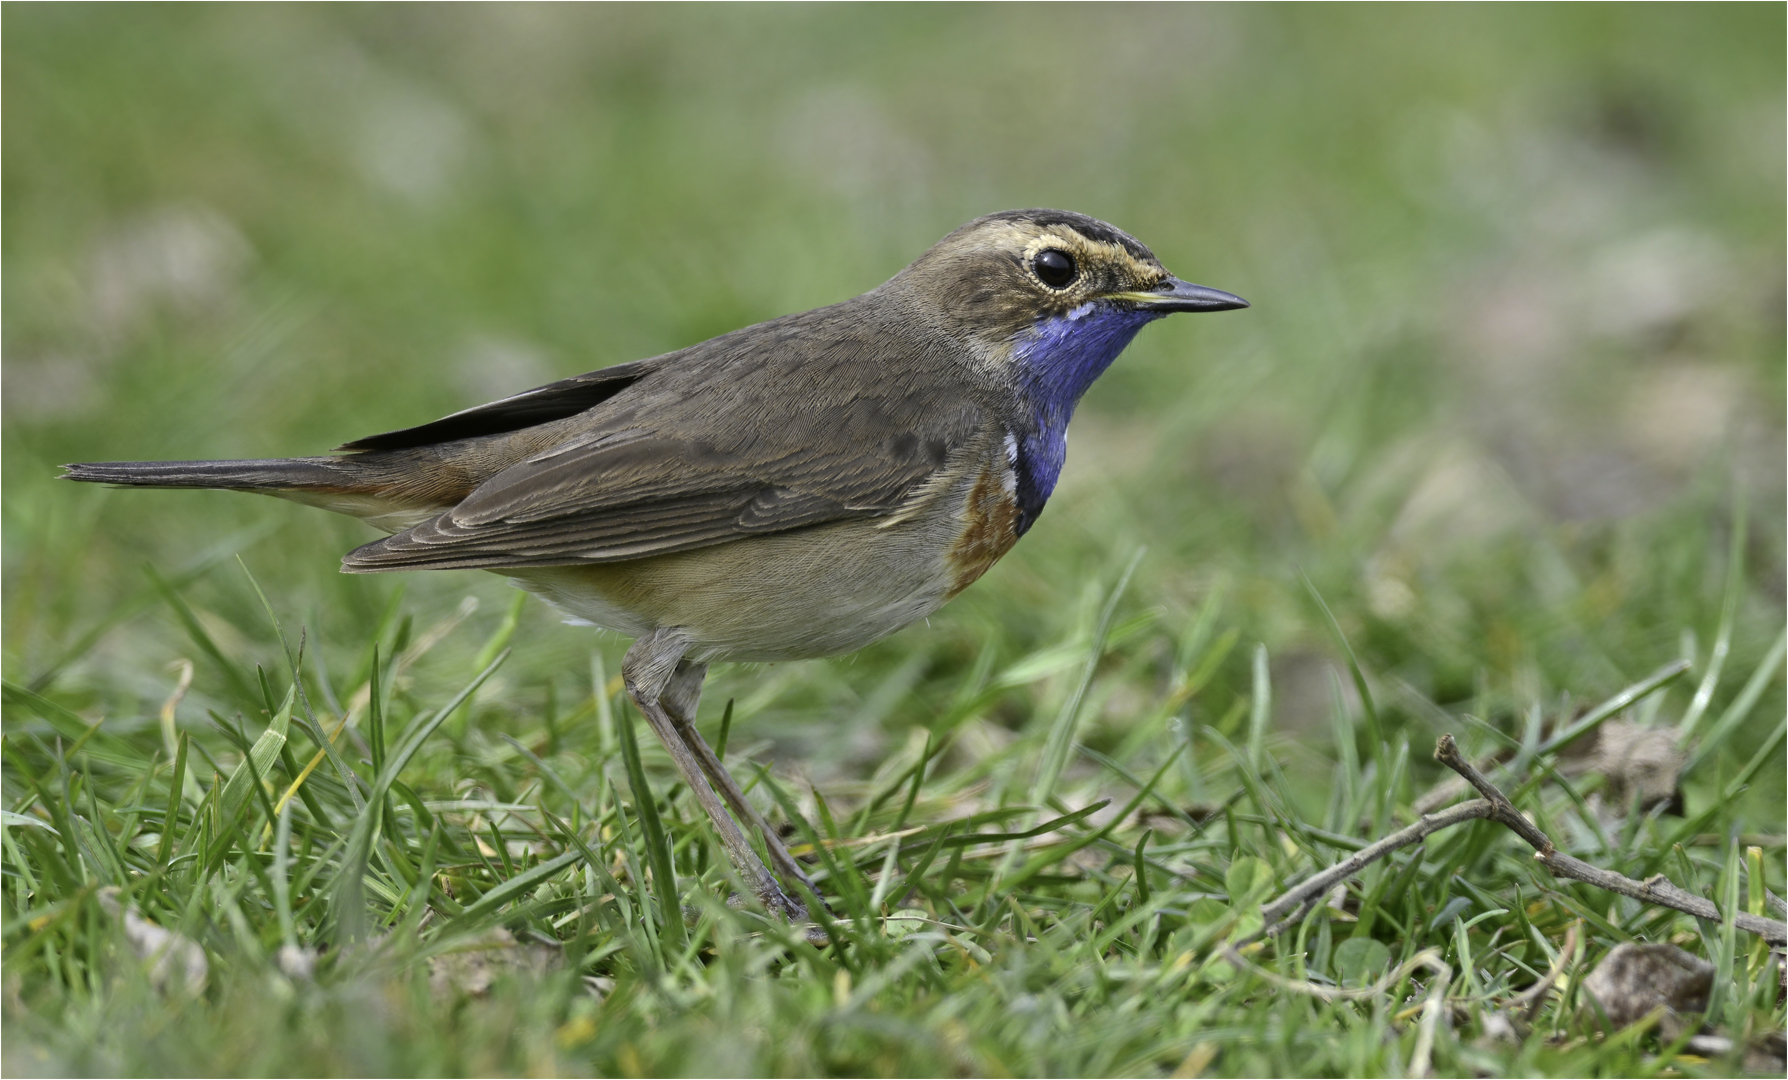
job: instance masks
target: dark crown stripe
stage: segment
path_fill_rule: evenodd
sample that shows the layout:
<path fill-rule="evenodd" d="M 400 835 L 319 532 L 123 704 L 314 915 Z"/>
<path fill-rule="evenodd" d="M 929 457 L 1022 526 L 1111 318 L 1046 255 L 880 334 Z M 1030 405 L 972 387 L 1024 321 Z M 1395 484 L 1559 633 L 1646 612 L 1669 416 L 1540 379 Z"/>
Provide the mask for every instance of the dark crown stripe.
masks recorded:
<path fill-rule="evenodd" d="M 1151 262 L 1156 261 L 1151 250 L 1127 234 L 1098 219 L 1079 213 L 1042 208 L 1001 212 L 988 216 L 988 220 L 1006 220 L 1027 222 L 1042 226 L 1064 226 L 1078 232 L 1089 239 L 1122 247 L 1135 258 Z"/>

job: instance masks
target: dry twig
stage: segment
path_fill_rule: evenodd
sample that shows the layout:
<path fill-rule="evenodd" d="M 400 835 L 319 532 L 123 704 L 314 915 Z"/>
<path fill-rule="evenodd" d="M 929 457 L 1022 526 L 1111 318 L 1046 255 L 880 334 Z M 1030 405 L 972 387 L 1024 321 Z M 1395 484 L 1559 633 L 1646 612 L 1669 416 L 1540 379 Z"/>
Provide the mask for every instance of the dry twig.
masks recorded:
<path fill-rule="evenodd" d="M 1468 821 L 1492 817 L 1493 808 L 1488 800 L 1478 799 L 1439 812 L 1426 814 L 1415 823 L 1362 849 L 1343 861 L 1305 880 L 1261 909 L 1266 928 L 1249 940 L 1272 935 L 1284 930 L 1301 918 L 1332 886 L 1398 849 L 1415 844 L 1434 832 Z"/>
<path fill-rule="evenodd" d="M 1547 836 L 1517 811 L 1504 794 L 1460 755 L 1451 734 L 1441 736 L 1435 758 L 1465 778 L 1491 805 L 1491 818 L 1508 827 L 1537 850 L 1535 858 L 1554 876 L 1584 882 L 1598 888 L 1716 922 L 1726 919 L 1712 902 L 1680 888 L 1660 874 L 1641 882 L 1597 867 L 1556 850 Z M 1728 916 L 1736 927 L 1755 934 L 1776 945 L 1788 943 L 1788 923 L 1742 912 L 1733 912 Z"/>
<path fill-rule="evenodd" d="M 1605 890 L 1716 922 L 1726 921 L 1714 903 L 1674 885 L 1662 873 L 1642 882 L 1602 869 L 1557 851 L 1547 836 L 1513 806 L 1509 799 L 1459 752 L 1452 734 L 1441 736 L 1434 756 L 1479 792 L 1482 798 L 1426 815 L 1410 826 L 1378 841 L 1333 866 L 1305 880 L 1261 908 L 1265 928 L 1237 945 L 1285 931 L 1312 908 L 1330 887 L 1398 849 L 1414 844 L 1436 831 L 1472 820 L 1491 819 L 1506 826 L 1535 848 L 1537 859 L 1553 876 L 1580 881 Z M 1758 935 L 1774 946 L 1788 943 L 1788 922 L 1735 911 L 1729 917 L 1736 927 Z"/>

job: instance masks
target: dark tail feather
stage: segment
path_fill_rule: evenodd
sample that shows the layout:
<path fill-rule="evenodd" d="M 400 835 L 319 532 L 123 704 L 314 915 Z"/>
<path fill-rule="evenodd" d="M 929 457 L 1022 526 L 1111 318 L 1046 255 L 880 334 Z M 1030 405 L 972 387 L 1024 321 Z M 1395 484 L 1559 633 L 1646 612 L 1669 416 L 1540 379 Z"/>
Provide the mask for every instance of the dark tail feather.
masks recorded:
<path fill-rule="evenodd" d="M 335 458 L 301 459 L 221 461 L 113 462 L 67 464 L 64 478 L 76 481 L 129 486 L 242 490 L 323 489 L 350 490 L 357 486 Z"/>

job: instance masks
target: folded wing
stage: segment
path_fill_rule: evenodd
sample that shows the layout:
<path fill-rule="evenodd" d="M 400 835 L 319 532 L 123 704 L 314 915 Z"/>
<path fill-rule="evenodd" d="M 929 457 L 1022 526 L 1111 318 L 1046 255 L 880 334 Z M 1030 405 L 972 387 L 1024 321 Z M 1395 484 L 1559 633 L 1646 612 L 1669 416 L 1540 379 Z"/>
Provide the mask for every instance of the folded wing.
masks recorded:
<path fill-rule="evenodd" d="M 350 553 L 342 564 L 347 572 L 610 563 L 725 543 L 742 537 L 850 518 L 892 514 L 927 481 L 966 464 L 965 451 L 986 423 L 984 412 L 964 396 L 947 394 L 903 364 L 899 378 L 861 360 L 863 343 L 822 338 L 801 357 L 726 354 L 724 338 L 706 344 L 723 349 L 646 371 L 572 421 L 554 424 L 556 440 L 486 479 L 458 504 L 435 518 Z M 561 387 L 575 395 L 600 391 L 569 380 L 534 392 L 412 430 L 418 435 L 451 423 L 498 423 L 503 416 L 479 417 L 483 410 L 522 407 L 548 416 L 558 407 L 545 392 Z M 410 441 L 410 432 L 349 445 L 380 449 Z"/>

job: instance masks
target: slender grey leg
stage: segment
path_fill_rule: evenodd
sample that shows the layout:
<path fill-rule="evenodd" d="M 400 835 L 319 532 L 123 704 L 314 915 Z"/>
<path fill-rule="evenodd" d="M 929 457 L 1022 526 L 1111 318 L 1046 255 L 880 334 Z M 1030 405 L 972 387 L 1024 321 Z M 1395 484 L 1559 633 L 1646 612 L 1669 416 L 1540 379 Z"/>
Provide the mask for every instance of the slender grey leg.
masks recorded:
<path fill-rule="evenodd" d="M 776 832 L 748 799 L 721 761 L 696 728 L 695 719 L 707 666 L 685 660 L 678 665 L 660 699 L 685 742 L 718 792 L 739 819 L 753 828 L 762 836 L 772 864 L 784 878 L 800 882 L 817 897 L 819 892 L 800 863 L 792 857 Z"/>
<path fill-rule="evenodd" d="M 772 911 L 792 920 L 806 920 L 805 906 L 787 897 L 774 877 L 763 864 L 704 776 L 701 762 L 683 740 L 661 701 L 689 643 L 674 628 L 661 628 L 637 640 L 623 658 L 622 676 L 630 695 L 669 752 L 680 773 L 706 811 L 732 863 L 761 902 Z M 674 883 L 664 883 L 662 887 L 674 887 Z"/>

